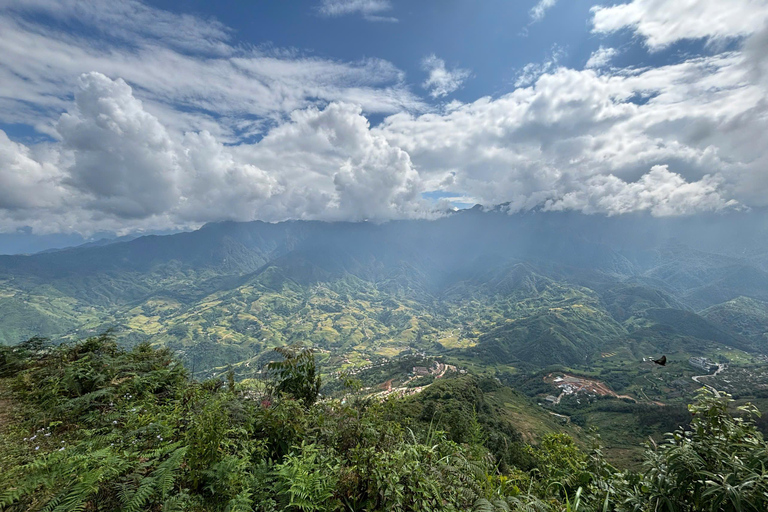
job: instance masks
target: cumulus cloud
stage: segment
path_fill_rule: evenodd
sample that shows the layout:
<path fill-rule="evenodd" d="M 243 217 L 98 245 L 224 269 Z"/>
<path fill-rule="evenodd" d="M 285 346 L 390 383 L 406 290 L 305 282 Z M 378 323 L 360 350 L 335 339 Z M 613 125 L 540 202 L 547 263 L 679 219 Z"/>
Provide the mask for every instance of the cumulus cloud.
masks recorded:
<path fill-rule="evenodd" d="M 445 61 L 432 54 L 423 59 L 422 63 L 422 67 L 428 74 L 427 80 L 423 83 L 423 87 L 428 90 L 430 95 L 434 98 L 444 97 L 460 88 L 464 81 L 471 77 L 471 72 L 468 70 L 457 68 L 450 70 L 446 68 Z"/>
<path fill-rule="evenodd" d="M 177 133 L 147 111 L 124 81 L 89 72 L 79 79 L 74 102 L 56 125 L 60 142 L 36 149 L 0 137 L 0 184 L 23 193 L 0 197 L 0 222 L 7 230 L 30 224 L 36 230 L 75 230 L 83 232 L 127 226 L 153 228 L 193 225 L 212 220 L 290 219 L 377 220 L 434 216 L 434 210 L 420 195 L 426 190 L 443 190 L 487 204 L 510 202 L 510 212 L 539 207 L 609 214 L 644 211 L 657 215 L 676 215 L 731 208 L 741 204 L 765 205 L 768 185 L 760 180 L 767 138 L 763 88 L 743 85 L 750 72 L 740 54 L 730 53 L 659 68 L 607 74 L 559 68 L 506 95 L 453 105 L 441 113 L 393 115 L 372 129 L 359 105 L 337 102 L 293 111 L 288 120 L 271 128 L 258 143 L 225 145 L 207 130 Z"/>
<path fill-rule="evenodd" d="M 60 181 L 62 176 L 54 162 L 41 162 L 37 161 L 26 146 L 10 140 L 5 132 L 0 129 L 0 210 L 14 211 L 48 207 L 56 203 L 59 196 Z"/>
<path fill-rule="evenodd" d="M 557 2 L 557 0 L 539 0 L 537 4 L 530 10 L 530 15 L 533 22 L 537 22 L 542 20 L 545 16 L 547 11 L 554 6 Z"/>
<path fill-rule="evenodd" d="M 62 138 L 64 148 L 73 151 L 74 163 L 68 170 L 67 184 L 89 196 L 92 208 L 127 218 L 141 218 L 166 211 L 173 206 L 178 194 L 175 185 L 179 171 L 173 144 L 166 130 L 155 117 L 145 112 L 141 102 L 133 97 L 131 88 L 121 79 L 114 81 L 99 73 L 89 73 L 80 77 L 78 90 L 75 97 L 76 107 L 73 112 L 62 114 L 56 128 Z"/>
<path fill-rule="evenodd" d="M 718 211 L 739 206 L 737 201 L 725 199 L 718 189 L 723 179 L 707 175 L 698 181 L 689 183 L 680 175 L 669 171 L 667 165 L 657 165 L 635 182 L 628 183 L 612 175 L 601 175 L 590 177 L 576 190 L 565 193 L 562 197 L 547 200 L 544 206 L 546 210 L 575 210 L 587 213 L 605 213 L 609 215 L 616 215 L 640 211 L 648 211 L 655 216 L 665 216 L 687 214 L 708 211 Z"/>
<path fill-rule="evenodd" d="M 318 8 L 319 12 L 324 16 L 335 17 L 353 14 L 359 14 L 369 21 L 398 22 L 396 18 L 381 15 L 380 13 L 391 10 L 392 6 L 389 0 L 323 0 Z"/>
<path fill-rule="evenodd" d="M 484 98 L 455 108 L 443 114 L 399 114 L 389 117 L 379 129 L 391 142 L 407 151 L 429 190 L 461 191 L 488 204 L 510 201 L 511 212 L 547 205 L 603 213 L 644 210 L 660 215 L 694 213 L 702 209 L 721 209 L 739 203 L 764 206 L 768 201 L 755 190 L 766 191 L 766 183 L 756 183 L 757 176 L 765 176 L 762 148 L 767 146 L 764 88 L 748 84 L 741 54 L 729 53 L 663 67 L 598 74 L 590 69 L 578 71 L 560 67 L 537 78 L 533 84 L 497 98 Z M 659 186 L 662 196 L 649 196 L 645 191 Z"/>
<path fill-rule="evenodd" d="M 593 7 L 593 31 L 599 33 L 610 33 L 627 27 L 644 39 L 648 47 L 653 50 L 658 50 L 682 39 L 696 39 L 721 40 L 749 35 L 761 29 L 768 18 L 768 0 L 730 0 L 725 4 L 719 0 L 678 0 L 671 2 L 664 0 L 633 0 L 629 3 L 614 5 L 609 7 L 601 6 Z"/>
<path fill-rule="evenodd" d="M 235 157 L 233 153 L 207 131 L 186 133 L 181 143 L 179 153 L 180 167 L 186 171 L 179 181 L 181 195 L 178 199 L 178 207 L 174 212 L 182 223 L 187 221 L 200 223 L 221 220 L 250 220 L 262 217 L 260 207 L 272 197 L 284 191 L 285 187 L 279 183 L 276 177 L 252 164 Z"/>
<path fill-rule="evenodd" d="M 618 69 L 609 65 L 613 50 L 601 47 L 582 71 L 559 65 L 562 49 L 520 71 L 514 90 L 464 103 L 455 100 L 433 111 L 409 91 L 404 74 L 389 62 L 373 59 L 350 63 L 310 57 L 294 51 L 238 49 L 230 42 L 227 28 L 190 19 L 194 30 L 210 31 L 210 45 L 196 48 L 193 40 L 157 27 L 143 32 L 125 25 L 97 43 L 39 25 L 25 12 L 48 12 L 65 24 L 73 22 L 50 0 L 33 0 L 22 14 L 0 19 L 0 120 L 32 124 L 52 137 L 48 142 L 21 144 L 0 131 L 0 232 L 30 225 L 35 232 L 161 229 L 192 226 L 212 220 L 382 220 L 434 216 L 436 207 L 421 197 L 450 197 L 489 205 L 510 202 L 510 212 L 539 208 L 614 215 L 642 210 L 655 215 L 679 215 L 747 206 L 768 206 L 768 131 L 767 28 L 752 31 L 739 49 L 695 57 L 660 67 Z M 455 91 L 469 75 L 433 56 L 424 63 L 429 76 L 424 85 L 436 99 Z M 117 11 L 91 12 L 97 2 L 83 5 L 84 19 L 111 19 Z M 391 114 L 373 128 L 365 117 L 370 112 Z M 659 13 L 649 11 L 633 27 L 637 32 Z M 720 39 L 718 20 L 705 38 Z M 609 27 L 595 10 L 595 26 Z M 131 52 L 123 44 L 137 32 Z M 112 45 L 110 37 L 124 40 L 122 45 Z M 652 5 L 638 0 L 626 5 Z"/>
<path fill-rule="evenodd" d="M 585 66 L 587 68 L 598 69 L 607 66 L 611 60 L 619 52 L 613 48 L 606 48 L 601 45 L 596 51 L 591 54 Z"/>
<path fill-rule="evenodd" d="M 276 217 L 320 218 L 338 220 L 378 220 L 424 216 L 429 214 L 429 207 L 419 198 L 422 187 L 419 176 L 413 167 L 408 154 L 401 149 L 390 144 L 382 134 L 372 132 L 358 105 L 335 103 L 322 110 L 314 108 L 293 112 L 290 122 L 275 128 L 258 144 L 242 149 L 247 158 L 266 169 L 275 169 L 285 190 L 269 207 Z"/>
<path fill-rule="evenodd" d="M 272 129 L 260 142 L 232 147 L 223 144 L 207 131 L 173 134 L 134 97 L 131 87 L 120 79 L 113 80 L 94 71 L 80 76 L 73 106 L 55 124 L 60 142 L 35 156 L 28 147 L 12 141 L 0 130 L 0 225 L 8 229 L 31 224 L 36 232 L 61 229 L 88 232 L 128 223 L 134 226 L 161 227 L 193 225 L 214 220 L 282 220 L 296 218 L 334 220 L 383 220 L 433 215 L 428 204 L 421 198 L 422 183 L 406 152 L 391 145 L 382 135 L 372 132 L 359 104 L 333 103 L 322 109 L 314 107 L 293 112 L 288 121 Z"/>

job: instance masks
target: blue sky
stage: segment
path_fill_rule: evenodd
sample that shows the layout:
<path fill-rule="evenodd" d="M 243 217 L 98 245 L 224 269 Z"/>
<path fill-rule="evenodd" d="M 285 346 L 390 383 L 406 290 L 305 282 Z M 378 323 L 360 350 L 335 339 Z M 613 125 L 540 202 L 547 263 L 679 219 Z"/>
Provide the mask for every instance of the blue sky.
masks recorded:
<path fill-rule="evenodd" d="M 24 0 L 0 5 L 0 244 L 45 235 L 49 240 L 193 228 L 211 220 L 385 220 L 402 218 L 434 218 L 452 206 L 509 203 L 510 213 L 536 208 L 609 215 L 640 211 L 659 216 L 766 207 L 768 200 L 768 106 L 768 0 L 593 1 L 425 0 L 190 1 Z"/>
<path fill-rule="evenodd" d="M 548 5 L 547 1 L 471 0 L 428 0 L 379 2 L 385 7 L 374 12 L 385 21 L 368 20 L 362 11 L 353 11 L 346 15 L 329 16 L 322 13 L 323 2 L 318 0 L 274 1 L 187 1 L 148 1 L 143 4 L 180 16 L 192 16 L 222 24 L 232 46 L 271 49 L 344 62 L 354 62 L 372 58 L 387 60 L 404 73 L 406 86 L 423 101 L 435 104 L 455 99 L 466 103 L 488 95 L 497 96 L 514 90 L 516 82 L 526 65 L 548 63 L 578 69 L 583 68 L 592 54 L 601 47 L 618 48 L 613 62 L 622 66 L 657 66 L 681 61 L 689 54 L 709 53 L 705 39 L 680 41 L 652 53 L 630 29 L 613 33 L 593 33 L 590 23 L 592 8 L 606 2 L 583 0 L 554 1 L 535 18 L 535 10 L 538 5 Z M 443 97 L 432 98 L 422 84 L 429 74 L 424 68 L 424 59 L 433 55 L 444 61 L 449 70 L 464 69 L 470 74 L 455 91 Z M 105 36 L 86 24 L 71 19 L 52 23 L 75 35 Z M 5 131 L 20 139 L 37 136 L 28 124 L 4 124 Z M 24 15 L 44 25 L 50 19 L 42 12 L 33 10 Z M 381 120 L 381 112 L 367 112 L 374 124 Z M 131 48 L 130 41 L 117 41 L 119 47 Z"/>
<path fill-rule="evenodd" d="M 255 45 L 271 44 L 279 48 L 293 48 L 323 57 L 352 61 L 371 57 L 385 59 L 403 70 L 417 89 L 425 74 L 422 65 L 423 58 L 434 53 L 451 67 L 470 69 L 473 75 L 451 97 L 468 103 L 482 96 L 503 94 L 513 89 L 517 75 L 527 64 L 546 60 L 559 49 L 559 65 L 580 69 L 585 66 L 591 54 L 601 46 L 621 48 L 622 54 L 615 58 L 623 66 L 659 65 L 679 61 L 687 53 L 708 53 L 703 40 L 679 42 L 661 52 L 651 52 L 630 29 L 608 34 L 593 34 L 590 23 L 592 7 L 614 3 L 589 0 L 561 0 L 544 10 L 541 19 L 534 19 L 532 11 L 539 1 L 482 0 L 426 0 L 385 2 L 391 7 L 377 12 L 380 17 L 395 18 L 397 22 L 367 22 L 360 12 L 330 17 L 318 12 L 322 4 L 316 0 L 287 2 L 207 1 L 172 1 L 150 2 L 154 6 L 181 14 L 192 13 L 204 17 L 214 17 L 233 29 L 239 42 Z"/>
<path fill-rule="evenodd" d="M 591 34 L 587 23 L 590 8 L 595 2 L 579 0 L 564 1 L 554 5 L 539 22 L 533 23 L 530 12 L 536 1 L 489 0 L 480 2 L 468 0 L 419 0 L 391 3 L 391 9 L 382 10 L 379 15 L 397 18 L 397 22 L 366 22 L 360 14 L 324 18 L 317 10 L 318 1 L 276 2 L 158 2 L 153 5 L 179 12 L 195 12 L 203 16 L 214 16 L 235 30 L 238 40 L 256 45 L 269 43 L 282 48 L 297 48 L 321 56 L 352 61 L 369 57 L 386 59 L 405 72 L 416 85 L 423 76 L 422 59 L 434 53 L 451 66 L 471 69 L 474 77 L 452 96 L 463 101 L 471 101 L 485 95 L 507 92 L 513 87 L 516 72 L 530 62 L 544 60 L 555 45 L 567 49 L 562 63 L 572 67 L 582 67 L 605 38 Z M 572 23 L 577 18 L 582 23 Z"/>

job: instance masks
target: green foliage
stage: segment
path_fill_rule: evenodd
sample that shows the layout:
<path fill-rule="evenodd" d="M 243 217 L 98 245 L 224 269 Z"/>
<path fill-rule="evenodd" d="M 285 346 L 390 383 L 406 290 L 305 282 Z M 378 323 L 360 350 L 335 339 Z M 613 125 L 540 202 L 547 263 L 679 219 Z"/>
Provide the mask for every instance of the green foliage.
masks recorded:
<path fill-rule="evenodd" d="M 626 336 L 626 330 L 606 312 L 590 305 L 578 304 L 571 306 L 553 308 L 501 326 L 481 336 L 477 347 L 473 348 L 470 352 L 485 361 L 494 362 L 508 362 L 523 361 L 542 366 L 555 363 L 570 364 L 579 364 L 612 346 L 616 345 L 620 339 Z"/>
<path fill-rule="evenodd" d="M 601 250 L 589 257 L 588 264 L 609 263 L 610 270 L 598 279 L 586 269 L 551 267 L 542 255 L 518 261 L 512 256 L 480 272 L 474 265 L 438 275 L 429 263 L 437 254 L 407 262 L 400 258 L 355 257 L 356 248 L 342 248 L 339 255 L 325 247 L 314 251 L 291 251 L 278 259 L 261 252 L 261 244 L 275 235 L 239 238 L 238 234 L 218 240 L 210 251 L 172 237 L 9 259 L 0 262 L 0 344 L 12 344 L 33 334 L 49 336 L 57 342 L 115 326 L 117 339 L 130 344 L 146 341 L 171 347 L 197 377 L 216 376 L 230 363 L 236 375 L 252 377 L 256 366 L 249 365 L 276 347 L 303 342 L 348 357 L 390 357 L 407 346 L 436 353 L 452 349 L 470 350 L 464 355 L 491 365 L 501 361 L 517 365 L 590 364 L 603 352 L 625 347 L 628 339 L 653 353 L 684 342 L 691 351 L 712 340 L 740 348 L 762 350 L 766 348 L 764 304 L 757 299 L 763 292 L 759 284 L 740 279 L 725 295 L 741 290 L 754 298 L 725 302 L 721 311 L 702 312 L 712 323 L 689 311 L 687 283 L 673 296 L 654 287 L 652 281 L 629 285 L 613 262 L 602 261 Z M 691 262 L 697 274 L 714 263 Z M 208 241 L 217 227 L 197 235 Z M 373 256 L 391 249 L 379 246 Z M 723 331 L 738 332 L 744 336 L 726 335 Z"/>
<path fill-rule="evenodd" d="M 337 484 L 336 477 L 339 467 L 332 457 L 322 454 L 316 445 L 304 443 L 287 455 L 281 464 L 276 465 L 277 483 L 278 494 L 285 503 L 286 510 L 296 510 L 304 512 L 311 512 L 332 510 L 330 499 L 333 495 Z"/>
<path fill-rule="evenodd" d="M 678 429 L 663 443 L 647 450 L 644 472 L 618 471 L 606 462 L 598 442 L 586 451 L 564 433 L 544 436 L 537 445 L 527 445 L 493 415 L 493 395 L 505 389 L 494 379 L 467 377 L 440 380 L 417 397 L 384 402 L 295 399 L 289 390 L 302 390 L 307 383 L 294 382 L 277 394 L 220 381 L 193 382 L 167 352 L 143 344 L 127 352 L 105 335 L 72 345 L 49 347 L 35 339 L 14 354 L 13 371 L 0 381 L 0 398 L 13 406 L 0 424 L 0 443 L 10 449 L 0 455 L 4 477 L 0 485 L 0 509 L 9 511 L 144 510 L 231 511 L 478 511 L 699 512 L 761 511 L 768 509 L 768 446 L 752 421 L 757 411 L 750 406 L 733 410 L 729 396 L 704 391 L 690 409 L 693 418 L 689 429 Z M 317 378 L 301 364 L 314 365 L 312 353 L 286 349 L 287 358 L 305 358 L 276 376 L 307 378 L 313 389 Z M 518 454 L 510 459 L 499 447 L 504 444 L 517 446 Z"/>
<path fill-rule="evenodd" d="M 768 509 L 768 447 L 751 419 L 759 414 L 753 406 L 739 406 L 739 416 L 733 416 L 728 409 L 731 400 L 729 396 L 703 389 L 694 405 L 690 406 L 693 419 L 690 430 L 679 430 L 669 435 L 666 441 L 656 449 L 648 452 L 645 480 L 633 498 L 634 505 L 642 510 L 687 511 L 759 511 Z"/>
<path fill-rule="evenodd" d="M 465 376 L 456 378 L 443 378 L 422 392 L 393 406 L 388 413 L 392 418 L 409 424 L 418 435 L 425 436 L 430 429 L 440 429 L 449 440 L 459 443 L 468 443 L 483 446 L 492 453 L 501 470 L 506 470 L 514 466 L 529 468 L 532 462 L 529 453 L 525 448 L 520 434 L 510 422 L 503 419 L 490 401 L 484 388 L 489 391 L 502 387 L 493 379 L 482 379 L 472 376 Z"/>
<path fill-rule="evenodd" d="M 701 312 L 702 316 L 724 330 L 744 337 L 750 347 L 764 353 L 768 345 L 768 303 L 742 296 L 726 302 L 711 307 Z"/>
<path fill-rule="evenodd" d="M 316 367 L 314 355 L 312 349 L 295 346 L 289 347 L 278 347 L 273 349 L 283 357 L 282 361 L 271 362 L 267 365 L 267 369 L 274 374 L 274 391 L 287 394 L 299 400 L 303 400 L 306 405 L 312 405 L 317 399 L 321 384 L 321 380 Z"/>
<path fill-rule="evenodd" d="M 10 347 L 0 346 L 0 378 L 14 376 L 24 369 L 30 360 L 38 359 L 44 356 L 48 343 L 47 339 L 39 336 L 35 336 L 15 346 Z"/>
<path fill-rule="evenodd" d="M 0 329 L 0 345 L 12 345 L 32 336 L 52 336 L 59 335 L 78 326 L 81 322 L 84 316 L 72 310 L 72 300 L 63 296 L 59 292 L 49 289 L 41 290 L 37 293 L 30 293 L 14 290 L 8 290 L 0 283 L 0 297 L 0 319 L 2 319 L 2 329 Z"/>

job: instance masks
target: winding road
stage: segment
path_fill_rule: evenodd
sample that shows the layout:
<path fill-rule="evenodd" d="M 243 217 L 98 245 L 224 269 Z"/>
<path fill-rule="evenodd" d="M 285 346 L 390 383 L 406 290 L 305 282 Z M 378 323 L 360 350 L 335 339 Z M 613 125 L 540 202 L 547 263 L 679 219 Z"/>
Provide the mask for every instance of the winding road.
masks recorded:
<path fill-rule="evenodd" d="M 727 368 L 727 364 L 723 363 L 717 363 L 717 370 L 712 374 L 701 375 L 693 376 L 692 380 L 698 384 L 702 385 L 706 387 L 715 393 L 715 395 L 719 397 L 719 392 L 713 387 L 705 383 L 703 383 L 698 379 L 706 377 L 712 377 L 716 376 Z"/>

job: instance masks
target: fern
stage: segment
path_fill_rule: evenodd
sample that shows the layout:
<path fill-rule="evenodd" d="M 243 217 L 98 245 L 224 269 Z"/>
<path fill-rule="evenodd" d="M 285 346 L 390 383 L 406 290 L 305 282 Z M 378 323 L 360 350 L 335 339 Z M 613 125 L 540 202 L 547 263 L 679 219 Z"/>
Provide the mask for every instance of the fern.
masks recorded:
<path fill-rule="evenodd" d="M 156 480 L 152 477 L 145 477 L 139 486 L 128 498 L 129 498 L 124 504 L 126 512 L 138 512 L 143 510 L 144 506 L 149 500 L 152 495 L 155 491 L 156 485 Z"/>
<path fill-rule="evenodd" d="M 170 457 L 160 464 L 157 469 L 152 473 L 157 482 L 157 488 L 162 498 L 166 498 L 173 487 L 181 462 L 186 454 L 187 447 L 178 447 L 179 443 L 175 443 L 175 448 Z"/>

